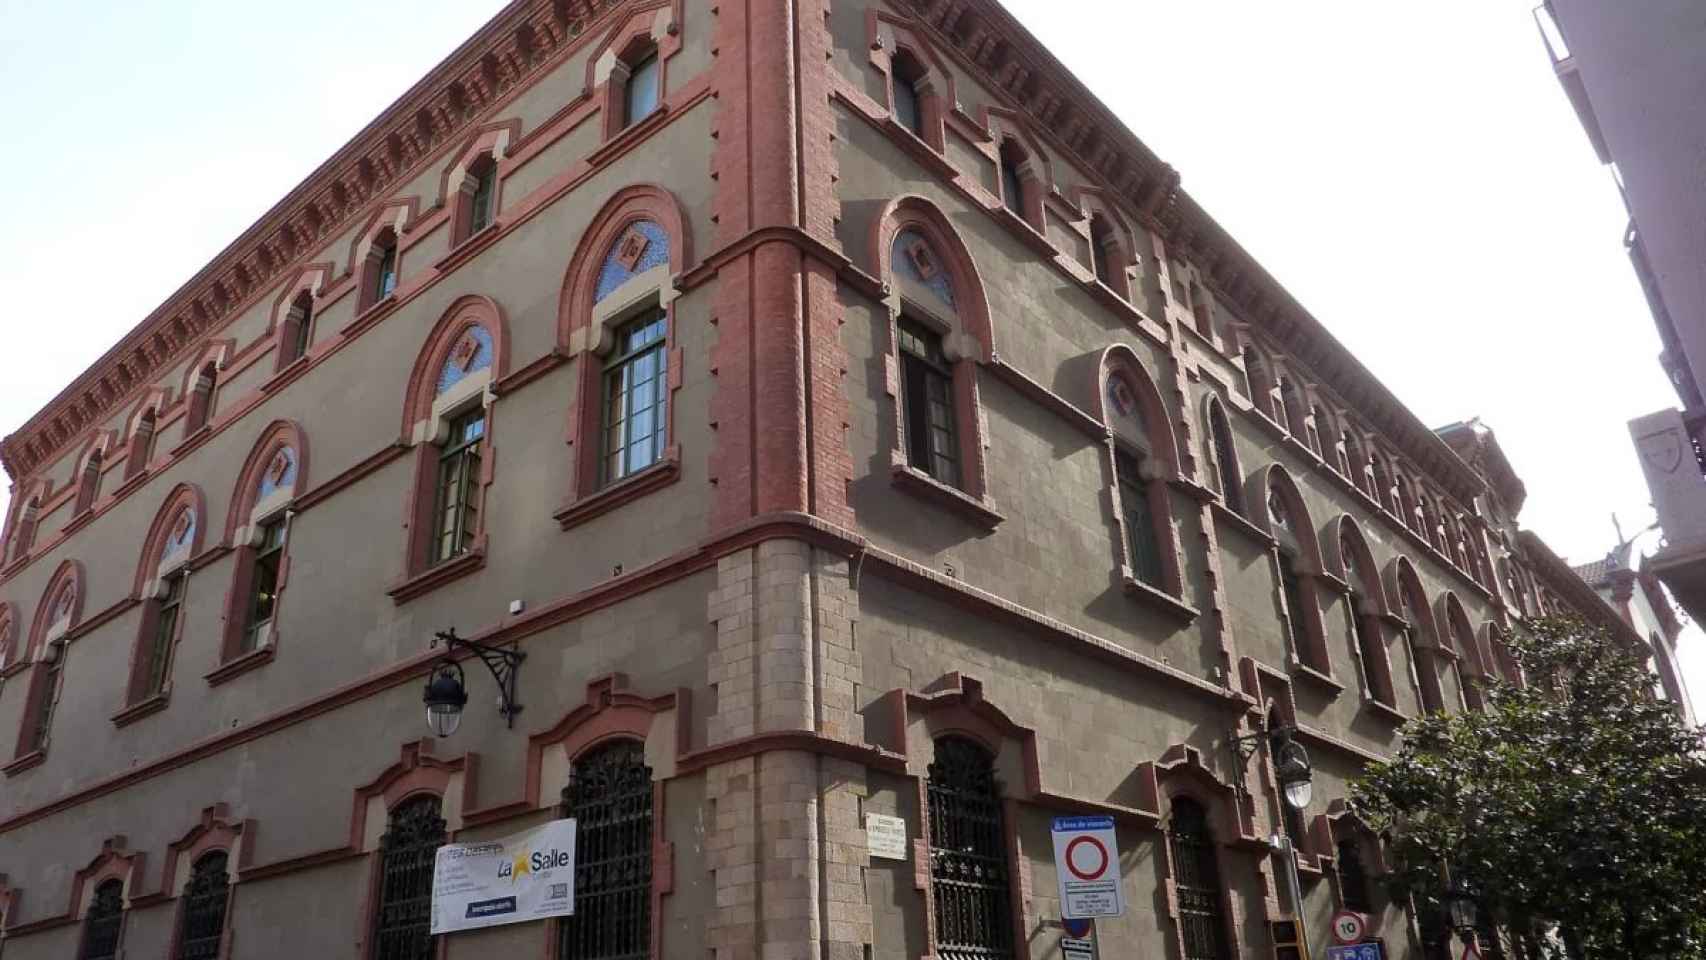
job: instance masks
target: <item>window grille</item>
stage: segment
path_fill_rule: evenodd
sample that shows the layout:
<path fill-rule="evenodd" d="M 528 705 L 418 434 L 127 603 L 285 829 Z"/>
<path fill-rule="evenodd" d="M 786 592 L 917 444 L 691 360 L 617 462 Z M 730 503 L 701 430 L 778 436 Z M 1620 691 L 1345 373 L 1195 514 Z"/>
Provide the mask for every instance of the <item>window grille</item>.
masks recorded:
<path fill-rule="evenodd" d="M 1374 913 L 1373 903 L 1368 874 L 1362 859 L 1360 843 L 1354 839 L 1345 839 L 1338 842 L 1336 860 L 1342 908 L 1366 914 Z"/>
<path fill-rule="evenodd" d="M 649 956 L 653 841 L 653 773 L 645 762 L 643 743 L 633 740 L 620 740 L 595 750 L 574 763 L 569 783 L 562 792 L 563 813 L 576 819 L 575 913 L 560 922 L 558 960 L 641 960 Z"/>
<path fill-rule="evenodd" d="M 124 917 L 123 884 L 119 879 L 108 879 L 97 888 L 85 916 L 81 960 L 112 960 L 117 956 Z"/>
<path fill-rule="evenodd" d="M 422 796 L 404 802 L 391 812 L 388 828 L 381 840 L 380 890 L 371 955 L 375 960 L 430 960 L 433 954 L 433 939 L 430 934 L 432 890 L 436 850 L 447 840 L 446 828 L 437 796 Z"/>
<path fill-rule="evenodd" d="M 1115 458 L 1120 497 L 1129 546 L 1129 560 L 1136 578 L 1144 583 L 1163 590 L 1163 565 L 1156 521 L 1150 507 L 1148 492 L 1141 477 L 1138 459 L 1121 450 Z"/>
<path fill-rule="evenodd" d="M 929 768 L 927 787 L 932 886 L 938 956 L 946 960 L 1004 960 L 1012 955 L 1009 876 L 1000 796 L 991 754 L 969 739 L 951 736 L 936 740 L 934 761 Z"/>
<path fill-rule="evenodd" d="M 666 344 L 667 316 L 661 308 L 629 323 L 616 332 L 616 347 L 604 370 L 604 401 L 603 480 L 609 482 L 631 475 L 661 460 L 666 442 L 668 376 Z"/>
<path fill-rule="evenodd" d="M 1182 798 L 1174 800 L 1169 835 L 1185 960 L 1230 960 L 1223 911 L 1223 893 L 1214 838 L 1203 807 L 1194 801 Z"/>
<path fill-rule="evenodd" d="M 960 484 L 959 453 L 953 398 L 952 374 L 938 335 L 913 322 L 903 320 L 899 327 L 899 343 L 902 365 L 902 407 L 909 465 L 952 487 Z"/>
<path fill-rule="evenodd" d="M 485 434 L 485 411 L 478 408 L 453 420 L 450 427 L 450 437 L 440 455 L 438 472 L 434 535 L 431 562 L 438 563 L 464 553 L 472 546 L 476 535 L 478 514 L 478 488 L 481 463 L 481 442 Z"/>
<path fill-rule="evenodd" d="M 178 960 L 215 960 L 219 955 L 224 928 L 229 889 L 227 872 L 228 856 L 224 851 L 214 851 L 197 860 L 185 889 L 177 956 Z"/>
<path fill-rule="evenodd" d="M 242 647 L 243 653 L 256 649 L 262 632 L 273 618 L 277 595 L 278 580 L 284 545 L 284 521 L 280 519 L 267 523 L 262 527 L 260 544 L 255 555 L 251 599 Z"/>
<path fill-rule="evenodd" d="M 657 53 L 654 51 L 631 67 L 625 90 L 625 119 L 628 126 L 644 119 L 657 109 L 659 102 L 659 63 Z"/>

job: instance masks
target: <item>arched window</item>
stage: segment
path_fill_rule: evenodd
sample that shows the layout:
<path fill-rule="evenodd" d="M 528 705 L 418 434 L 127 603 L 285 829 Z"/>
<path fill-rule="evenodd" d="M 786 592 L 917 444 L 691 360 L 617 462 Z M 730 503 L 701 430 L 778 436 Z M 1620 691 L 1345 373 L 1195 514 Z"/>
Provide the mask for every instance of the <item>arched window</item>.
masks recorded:
<path fill-rule="evenodd" d="M 1177 596 L 1183 591 L 1174 543 L 1168 478 L 1173 475 L 1176 452 L 1162 399 L 1138 357 L 1128 347 L 1118 346 L 1104 352 L 1100 385 L 1100 412 L 1112 438 L 1112 499 L 1117 505 L 1116 544 L 1123 544 L 1123 577 L 1163 592 Z"/>
<path fill-rule="evenodd" d="M 1247 343 L 1242 351 L 1251 399 L 1257 410 L 1268 418 L 1280 423 L 1284 416 L 1283 409 L 1275 409 L 1275 386 L 1267 366 L 1253 345 Z"/>
<path fill-rule="evenodd" d="M 33 545 L 38 522 L 41 502 L 41 494 L 37 493 L 31 495 L 24 501 L 12 530 L 10 542 L 7 549 L 0 552 L 0 559 L 7 563 L 15 562 L 28 555 Z"/>
<path fill-rule="evenodd" d="M 574 761 L 569 782 L 562 792 L 563 815 L 576 819 L 575 912 L 559 923 L 558 960 L 642 960 L 650 955 L 651 900 L 653 861 L 653 773 L 645 761 L 643 742 L 620 738 L 595 748 Z"/>
<path fill-rule="evenodd" d="M 26 711 L 17 754 L 20 757 L 45 750 L 48 744 L 54 712 L 59 696 L 64 657 L 64 644 L 55 641 L 50 643 L 34 671 L 28 690 Z"/>
<path fill-rule="evenodd" d="M 891 77 L 893 88 L 892 107 L 895 121 L 921 139 L 926 136 L 923 94 L 920 87 L 927 74 L 920 62 L 909 50 L 898 50 L 891 59 Z"/>
<path fill-rule="evenodd" d="M 369 955 L 372 960 L 432 960 L 434 940 L 430 934 L 432 893 L 436 851 L 447 839 L 446 823 L 441 815 L 439 797 L 422 795 L 403 801 L 391 810 L 387 829 L 380 842 L 379 894 Z"/>
<path fill-rule="evenodd" d="M 132 663 L 127 702 L 129 709 L 163 696 L 168 690 L 173 653 L 183 630 L 190 561 L 199 551 L 203 524 L 202 497 L 197 489 L 182 484 L 168 496 L 146 539 L 137 577 L 137 595 L 143 599 L 143 609 Z M 121 723 L 135 717 L 128 710 L 117 717 Z"/>
<path fill-rule="evenodd" d="M 182 895 L 176 955 L 177 960 L 217 960 L 221 953 L 229 895 L 228 854 L 221 850 L 213 850 L 196 861 Z"/>
<path fill-rule="evenodd" d="M 20 655 L 19 644 L 19 626 L 11 605 L 7 603 L 0 603 L 0 672 L 10 666 L 16 657 Z"/>
<path fill-rule="evenodd" d="M 283 328 L 280 335 L 278 369 L 283 368 L 306 356 L 311 345 L 314 296 L 309 290 L 303 290 L 293 300 L 282 322 Z"/>
<path fill-rule="evenodd" d="M 290 421 L 277 421 L 266 429 L 246 461 L 232 495 L 226 533 L 236 550 L 232 584 L 228 597 L 220 656 L 221 665 L 274 646 L 281 593 L 285 587 L 292 511 L 296 496 L 306 485 L 306 439 L 299 427 Z"/>
<path fill-rule="evenodd" d="M 1271 488 L 1267 505 L 1269 525 L 1277 541 L 1277 573 L 1286 613 L 1285 625 L 1292 654 L 1300 662 L 1323 673 L 1330 673 L 1330 666 L 1322 656 L 1308 626 L 1312 606 L 1316 603 L 1313 590 L 1307 587 L 1299 571 L 1302 548 L 1289 506 L 1278 490 Z M 1295 522 L 1308 522 L 1302 518 Z"/>
<path fill-rule="evenodd" d="M 80 623 L 82 608 L 82 569 L 79 563 L 69 560 L 61 563 L 53 575 L 38 604 L 23 653 L 24 660 L 30 664 L 14 763 L 30 763 L 30 758 L 42 756 L 47 748 L 56 705 L 60 695 L 66 647 L 63 637 Z M 17 766 L 5 772 L 15 772 Z"/>
<path fill-rule="evenodd" d="M 1189 286 L 1189 311 L 1192 316 L 1195 328 L 1200 335 L 1212 341 L 1215 335 L 1213 316 L 1214 312 L 1213 303 L 1206 289 L 1198 280 L 1193 278 Z"/>
<path fill-rule="evenodd" d="M 653 466 L 663 458 L 667 443 L 668 363 L 667 340 L 668 318 L 666 311 L 656 307 L 627 322 L 616 330 L 616 346 L 604 363 L 603 380 L 604 411 L 601 483 L 609 484 Z"/>
<path fill-rule="evenodd" d="M 1241 515 L 1245 513 L 1244 499 L 1235 447 L 1230 426 L 1223 407 L 1216 398 L 1211 398 L 1208 407 L 1208 424 L 1222 500 L 1228 509 Z"/>
<path fill-rule="evenodd" d="M 1401 558 L 1397 581 L 1401 617 L 1404 621 L 1403 638 L 1407 657 L 1410 681 L 1418 702 L 1425 712 L 1436 713 L 1445 712 L 1437 675 L 1433 673 L 1431 664 L 1421 662 L 1419 650 L 1424 640 L 1435 641 L 1435 630 L 1427 603 L 1413 569 Z"/>
<path fill-rule="evenodd" d="M 1365 493 L 1371 493 L 1372 484 L 1369 478 L 1369 459 L 1360 441 L 1352 430 L 1346 426 L 1341 432 L 1341 441 L 1344 451 L 1345 463 L 1349 478 L 1354 485 Z"/>
<path fill-rule="evenodd" d="M 1395 478 L 1396 503 L 1400 520 L 1404 526 L 1416 532 L 1420 532 L 1420 522 L 1417 507 L 1417 503 L 1412 484 L 1408 477 L 1400 474 Z"/>
<path fill-rule="evenodd" d="M 935 759 L 929 766 L 927 786 L 931 881 L 936 950 L 939 956 L 998 960 L 1012 956 L 1011 889 L 1001 797 L 992 754 L 971 739 L 947 735 L 935 741 Z"/>
<path fill-rule="evenodd" d="M 1371 480 L 1374 486 L 1373 497 L 1382 508 L 1392 513 L 1397 511 L 1393 494 L 1393 480 L 1384 458 L 1379 452 L 1372 452 L 1369 459 Z"/>
<path fill-rule="evenodd" d="M 1022 219 L 1026 217 L 1026 202 L 1022 173 L 1022 166 L 1025 160 L 1024 152 L 1012 139 L 1003 140 L 999 150 L 999 161 L 1003 203 L 1010 212 Z"/>
<path fill-rule="evenodd" d="M 1385 647 L 1380 616 L 1382 610 L 1381 587 L 1366 545 L 1350 519 L 1341 518 L 1339 547 L 1349 591 L 1349 611 L 1370 698 L 1388 707 L 1396 709 L 1390 663 Z"/>
<path fill-rule="evenodd" d="M 85 913 L 82 938 L 81 960 L 113 960 L 118 956 L 122 934 L 125 912 L 123 880 L 115 878 L 102 882 L 96 889 Z"/>
<path fill-rule="evenodd" d="M 1449 548 L 1442 531 L 1440 514 L 1431 495 L 1424 492 L 1420 497 L 1420 512 L 1423 535 L 1433 547 L 1443 553 L 1448 552 Z"/>
<path fill-rule="evenodd" d="M 1215 841 L 1205 809 L 1195 800 L 1180 797 L 1173 800 L 1168 836 L 1184 951 L 1184 960 L 1231 960 L 1225 923 L 1224 896 Z"/>
<path fill-rule="evenodd" d="M 469 169 L 471 192 L 467 236 L 477 233 L 492 223 L 495 218 L 497 198 L 497 166 L 490 153 L 481 156 Z"/>
<path fill-rule="evenodd" d="M 1118 450 L 1115 455 L 1116 471 L 1123 515 L 1122 519 L 1128 542 L 1129 562 L 1136 578 L 1149 586 L 1165 590 L 1162 548 L 1138 456 L 1125 450 Z"/>
<path fill-rule="evenodd" d="M 1315 449 L 1315 445 L 1309 431 L 1307 410 L 1302 394 L 1293 380 L 1288 377 L 1281 377 L 1279 387 L 1284 417 L 1283 424 L 1290 433 L 1308 448 Z"/>
<path fill-rule="evenodd" d="M 637 53 L 629 63 L 627 76 L 624 81 L 624 126 L 631 126 L 647 118 L 658 108 L 661 92 L 661 71 L 658 50 L 654 45 L 642 53 Z"/>
<path fill-rule="evenodd" d="M 1368 873 L 1363 861 L 1361 842 L 1352 836 L 1339 840 L 1336 850 L 1336 867 L 1342 908 L 1365 914 L 1374 914 L 1374 905 Z"/>
<path fill-rule="evenodd" d="M 201 368 L 188 399 L 184 430 L 185 436 L 191 435 L 205 427 L 211 419 L 214 411 L 215 394 L 218 380 L 219 364 L 215 359 L 209 359 Z"/>

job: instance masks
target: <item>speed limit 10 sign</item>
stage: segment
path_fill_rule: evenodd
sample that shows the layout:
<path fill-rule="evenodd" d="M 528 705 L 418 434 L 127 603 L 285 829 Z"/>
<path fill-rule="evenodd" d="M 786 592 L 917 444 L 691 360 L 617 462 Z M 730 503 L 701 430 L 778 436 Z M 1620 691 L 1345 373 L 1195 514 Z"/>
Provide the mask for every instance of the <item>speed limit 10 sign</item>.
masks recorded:
<path fill-rule="evenodd" d="M 1335 939 L 1342 944 L 1352 944 L 1360 942 L 1363 938 L 1366 931 L 1364 918 L 1361 914 L 1347 910 L 1341 910 L 1336 913 L 1332 920 L 1332 932 Z"/>

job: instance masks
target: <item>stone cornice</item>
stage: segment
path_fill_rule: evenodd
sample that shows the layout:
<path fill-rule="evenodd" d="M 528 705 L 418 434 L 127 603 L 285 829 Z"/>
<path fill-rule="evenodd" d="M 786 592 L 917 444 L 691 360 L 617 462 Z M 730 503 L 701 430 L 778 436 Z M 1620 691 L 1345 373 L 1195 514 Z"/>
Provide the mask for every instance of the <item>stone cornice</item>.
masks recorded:
<path fill-rule="evenodd" d="M 388 195 L 389 189 L 412 178 L 460 132 L 471 129 L 523 82 L 555 64 L 565 48 L 584 36 L 593 20 L 624 4 L 617 0 L 514 0 L 268 211 L 25 424 L 0 442 L 0 465 L 15 480 L 29 475 L 138 393 L 214 331 L 232 321 L 280 278 Z"/>
<path fill-rule="evenodd" d="M 1453 495 L 1467 503 L 1485 487 L 1484 481 L 1382 384 L 1189 195 L 1180 188 L 1178 172 L 1159 158 L 995 0 L 897 0 L 911 10 L 957 58 L 981 73 L 980 82 L 1026 113 L 1047 139 L 1069 152 L 1080 169 L 1102 180 L 1135 216 L 1207 272 L 1217 295 L 1313 371 Z"/>

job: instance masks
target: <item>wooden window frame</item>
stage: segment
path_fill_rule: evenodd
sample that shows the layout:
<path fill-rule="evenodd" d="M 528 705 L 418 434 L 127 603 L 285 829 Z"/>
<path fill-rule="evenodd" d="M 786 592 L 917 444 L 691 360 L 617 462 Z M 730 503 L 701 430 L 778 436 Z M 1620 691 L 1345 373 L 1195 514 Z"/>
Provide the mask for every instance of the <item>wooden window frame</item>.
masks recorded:
<path fill-rule="evenodd" d="M 279 639 L 279 620 L 289 580 L 291 539 L 294 533 L 294 505 L 308 483 L 309 458 L 306 434 L 296 421 L 276 420 L 263 430 L 245 462 L 231 496 L 224 537 L 235 553 L 232 577 L 226 593 L 218 664 L 205 678 L 211 683 L 221 683 L 274 657 Z M 252 631 L 251 616 L 256 587 L 255 580 L 264 528 L 275 521 L 283 524 L 271 617 L 264 632 Z M 281 455 L 292 458 L 294 477 L 288 487 L 276 487 L 263 503 L 259 498 L 265 472 L 274 469 Z"/>
<path fill-rule="evenodd" d="M 453 560 L 474 548 L 484 508 L 480 478 L 483 461 L 482 448 L 486 443 L 487 411 L 483 404 L 476 404 L 445 414 L 450 438 L 438 447 L 433 482 L 433 515 L 426 566 L 430 568 Z"/>
<path fill-rule="evenodd" d="M 188 584 L 202 550 L 209 521 L 201 488 L 182 483 L 167 495 L 149 530 L 136 569 L 132 597 L 140 602 L 142 609 L 132 651 L 124 708 L 111 719 L 121 727 L 164 706 L 171 693 L 174 653 L 186 629 Z M 189 541 L 177 552 L 168 557 L 167 547 L 180 518 L 189 514 L 192 530 Z M 157 671 L 161 677 L 157 685 L 152 678 Z"/>

